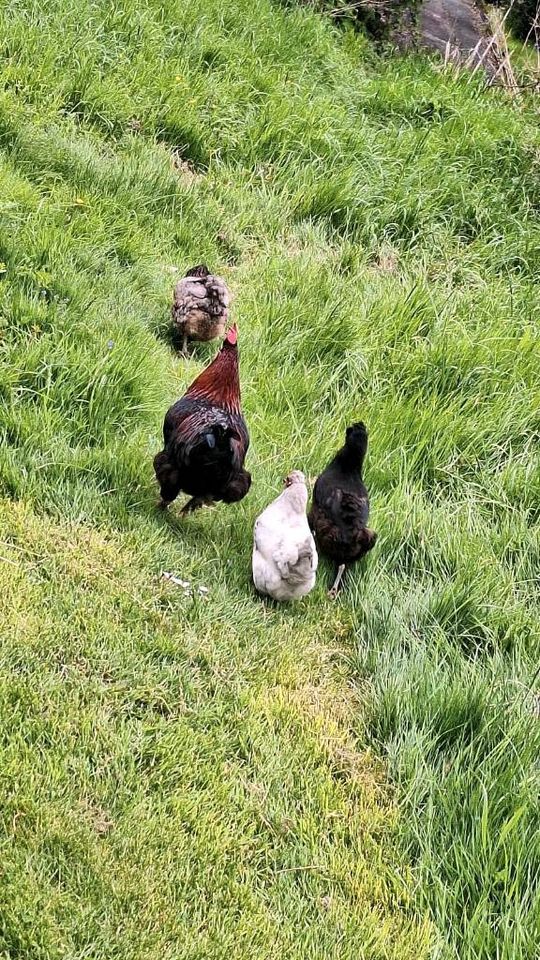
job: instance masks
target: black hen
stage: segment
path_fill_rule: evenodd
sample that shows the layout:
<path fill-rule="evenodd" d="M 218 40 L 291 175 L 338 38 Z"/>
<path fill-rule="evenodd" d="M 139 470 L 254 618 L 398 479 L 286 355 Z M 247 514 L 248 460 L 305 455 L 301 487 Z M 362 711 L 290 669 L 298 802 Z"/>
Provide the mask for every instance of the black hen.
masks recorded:
<path fill-rule="evenodd" d="M 164 449 L 154 457 L 154 467 L 161 493 L 161 506 L 165 507 L 183 491 L 192 497 L 183 510 L 184 514 L 212 501 L 236 502 L 247 494 L 251 484 L 251 477 L 243 466 L 249 443 L 248 431 L 241 412 L 236 327 L 232 327 L 228 332 L 222 347 L 215 359 L 190 386 L 184 395 L 167 412 L 164 423 Z"/>
<path fill-rule="evenodd" d="M 308 516 L 310 526 L 315 536 L 318 548 L 338 565 L 337 574 L 330 592 L 331 596 L 336 596 L 346 565 L 357 561 L 374 546 L 377 538 L 376 533 L 368 528 L 369 508 L 368 492 L 362 478 L 362 470 L 368 444 L 368 433 L 364 424 L 360 422 L 347 428 L 345 444 L 318 478 L 315 484 L 311 509 Z"/>

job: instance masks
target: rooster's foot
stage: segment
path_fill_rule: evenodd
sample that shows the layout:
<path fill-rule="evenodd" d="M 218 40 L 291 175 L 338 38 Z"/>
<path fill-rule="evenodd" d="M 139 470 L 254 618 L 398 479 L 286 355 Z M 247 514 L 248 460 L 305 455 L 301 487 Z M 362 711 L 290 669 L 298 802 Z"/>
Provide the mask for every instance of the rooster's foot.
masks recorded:
<path fill-rule="evenodd" d="M 186 516 L 192 512 L 206 505 L 211 502 L 202 497 L 193 497 L 188 501 L 184 507 L 181 512 L 181 516 Z"/>
<path fill-rule="evenodd" d="M 337 595 L 340 588 L 342 578 L 346 568 L 346 564 L 339 564 L 337 572 L 336 577 L 332 586 L 328 593 L 329 599 L 335 599 Z"/>

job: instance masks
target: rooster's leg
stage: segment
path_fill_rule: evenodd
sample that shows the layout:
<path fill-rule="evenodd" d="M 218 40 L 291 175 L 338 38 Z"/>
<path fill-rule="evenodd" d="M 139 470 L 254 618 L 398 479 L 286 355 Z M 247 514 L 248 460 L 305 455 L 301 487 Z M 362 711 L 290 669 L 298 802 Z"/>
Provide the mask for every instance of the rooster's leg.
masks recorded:
<path fill-rule="evenodd" d="M 343 563 L 338 566 L 336 577 L 333 584 L 329 592 L 329 597 L 334 600 L 339 590 L 342 578 L 345 571 L 346 565 Z"/>
<path fill-rule="evenodd" d="M 194 511 L 202 507 L 211 501 L 203 497 L 192 497 L 186 504 L 182 510 L 180 515 L 185 516 Z"/>

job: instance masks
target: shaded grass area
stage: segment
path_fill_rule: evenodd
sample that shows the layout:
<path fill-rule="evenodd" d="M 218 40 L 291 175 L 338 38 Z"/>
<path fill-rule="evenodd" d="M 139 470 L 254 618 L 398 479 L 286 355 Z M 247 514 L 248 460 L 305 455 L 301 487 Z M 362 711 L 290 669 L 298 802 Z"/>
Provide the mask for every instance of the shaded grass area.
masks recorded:
<path fill-rule="evenodd" d="M 418 60 L 378 61 L 365 43 L 306 12 L 237 2 L 233 5 L 57 3 L 6 3 L 1 11 L 0 160 L 0 453 L 7 608 L 3 647 L 7 784 L 12 798 L 4 820 L 9 881 L 2 947 L 7 956 L 155 956 L 269 956 L 276 937 L 283 956 L 420 956 L 429 936 L 431 956 L 469 958 L 534 958 L 539 935 L 538 724 L 532 709 L 537 667 L 540 486 L 538 344 L 540 243 L 536 105 L 512 102 Z M 175 270 L 205 259 L 224 274 L 233 288 L 241 341 L 244 405 L 252 436 L 253 491 L 239 507 L 202 513 L 186 523 L 155 517 L 151 466 L 165 409 L 214 351 L 205 345 L 187 365 L 173 359 L 164 337 Z M 323 577 L 309 601 L 287 612 L 260 605 L 249 589 L 251 523 L 293 465 L 314 476 L 339 442 L 346 423 L 361 416 L 371 429 L 368 476 L 379 545 L 335 609 L 326 607 Z M 210 600 L 185 601 L 156 579 L 164 567 L 211 587 Z M 397 817 L 377 767 L 365 752 L 370 744 L 385 758 L 401 806 Z"/>

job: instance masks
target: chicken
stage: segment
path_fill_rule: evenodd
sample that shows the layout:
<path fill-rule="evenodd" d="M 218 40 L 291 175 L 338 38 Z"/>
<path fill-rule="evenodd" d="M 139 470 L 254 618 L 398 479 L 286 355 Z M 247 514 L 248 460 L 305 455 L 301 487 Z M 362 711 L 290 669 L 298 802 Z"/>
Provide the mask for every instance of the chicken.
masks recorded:
<path fill-rule="evenodd" d="M 207 503 L 220 500 L 229 503 L 241 500 L 248 493 L 252 478 L 243 466 L 249 443 L 247 427 L 241 412 L 237 340 L 237 329 L 234 325 L 227 333 L 222 347 L 213 361 L 194 381 L 183 396 L 167 412 L 163 426 L 164 449 L 154 457 L 154 467 L 161 493 L 160 507 L 166 507 L 183 491 L 192 497 L 182 511 L 183 516 Z"/>
<path fill-rule="evenodd" d="M 336 597 L 346 566 L 356 561 L 374 547 L 377 537 L 376 533 L 368 528 L 369 504 L 368 492 L 362 478 L 362 472 L 368 444 L 368 434 L 364 423 L 359 422 L 347 428 L 345 443 L 316 481 L 308 520 L 320 551 L 337 563 L 337 573 L 329 595 Z"/>
<path fill-rule="evenodd" d="M 285 490 L 260 515 L 255 522 L 252 566 L 254 585 L 259 592 L 281 601 L 297 599 L 309 593 L 314 586 L 318 561 L 315 543 L 307 521 L 306 510 L 308 497 L 304 473 L 294 470 L 285 478 Z"/>
<path fill-rule="evenodd" d="M 214 338 L 224 336 L 230 300 L 230 293 L 223 279 L 210 273 L 208 268 L 204 263 L 189 270 L 184 278 L 176 284 L 171 314 L 172 323 L 176 332 L 182 339 L 182 353 L 186 352 L 188 338 L 197 341 L 208 341 Z"/>

